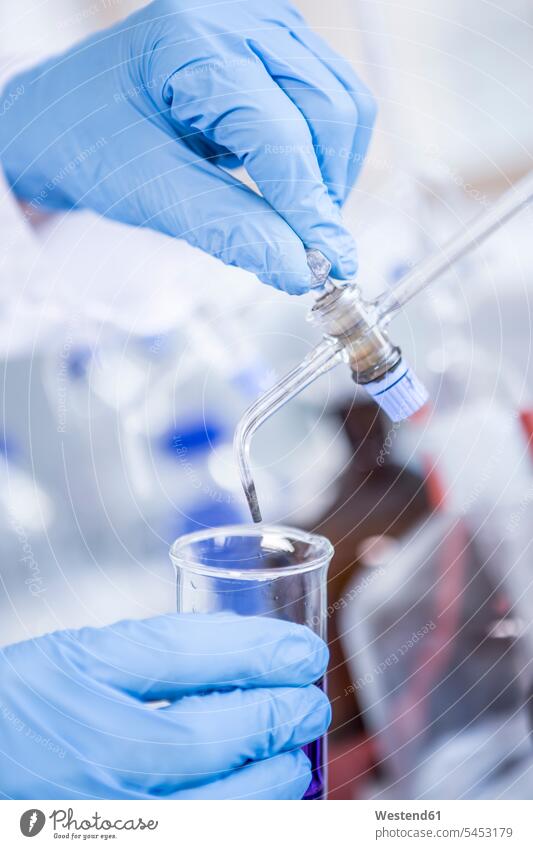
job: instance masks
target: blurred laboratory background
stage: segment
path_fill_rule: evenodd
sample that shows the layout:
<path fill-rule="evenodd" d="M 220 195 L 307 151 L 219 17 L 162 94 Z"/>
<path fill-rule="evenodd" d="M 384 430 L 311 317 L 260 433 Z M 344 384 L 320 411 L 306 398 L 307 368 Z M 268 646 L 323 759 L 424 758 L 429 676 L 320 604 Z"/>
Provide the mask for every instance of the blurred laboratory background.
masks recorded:
<path fill-rule="evenodd" d="M 533 678 L 533 375 L 532 361 L 533 217 L 528 208 L 415 301 L 394 321 L 394 336 L 429 389 L 430 401 L 413 419 L 395 426 L 359 393 L 341 368 L 323 377 L 264 426 L 254 442 L 253 459 L 266 520 L 324 532 L 337 548 L 328 583 L 328 624 L 331 651 L 330 692 L 334 712 L 329 754 L 331 798 L 531 798 L 533 794 L 532 702 Z M 2 645 L 53 630 L 150 615 L 175 609 L 175 582 L 168 556 L 169 543 L 185 531 L 249 520 L 230 448 L 235 425 L 246 406 L 294 365 L 318 342 L 318 332 L 305 321 L 310 302 L 264 288 L 252 277 L 159 234 L 136 231 L 82 212 L 42 220 L 37 228 L 46 259 L 48 321 L 27 313 L 40 340 L 21 327 L 17 353 L 1 359 L 0 501 L 2 606 L 0 638 Z M 296 4 L 316 29 L 349 59 L 379 100 L 379 118 L 363 176 L 348 202 L 345 215 L 359 246 L 361 287 L 369 297 L 384 290 L 533 167 L 533 5 L 527 0 L 387 0 L 300 0 Z M 0 55 L 34 58 L 54 52 L 143 5 L 132 0 L 3 0 L 0 9 Z"/>

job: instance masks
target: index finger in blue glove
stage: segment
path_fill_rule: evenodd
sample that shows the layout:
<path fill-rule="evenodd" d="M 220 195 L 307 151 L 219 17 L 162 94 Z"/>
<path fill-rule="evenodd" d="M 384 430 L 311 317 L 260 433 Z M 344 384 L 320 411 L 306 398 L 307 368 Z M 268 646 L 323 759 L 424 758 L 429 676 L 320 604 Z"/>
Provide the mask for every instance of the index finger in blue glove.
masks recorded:
<path fill-rule="evenodd" d="M 71 633 L 71 643 L 76 665 L 86 664 L 92 678 L 144 699 L 173 699 L 186 694 L 238 687 L 299 686 L 311 683 L 324 675 L 329 654 L 325 643 L 306 627 L 268 617 L 243 617 L 228 613 L 206 615 L 194 614 L 172 614 L 139 621 L 130 620 L 102 629 L 85 628 Z"/>
<path fill-rule="evenodd" d="M 325 694 L 317 686 L 309 685 L 304 687 L 259 688 L 186 697 L 156 713 L 163 713 L 165 721 L 157 730 L 157 736 L 166 744 L 164 764 L 170 775 L 177 772 L 180 785 L 202 783 L 251 761 L 266 759 L 284 751 L 297 749 L 325 734 L 331 720 L 331 706 Z M 186 768 L 194 763 L 194 769 Z"/>
<path fill-rule="evenodd" d="M 286 687 L 243 689 L 184 697 L 162 709 L 152 710 L 140 705 L 130 705 L 127 714 L 124 709 L 116 712 L 116 726 L 108 729 L 106 735 L 95 736 L 90 757 L 98 766 L 115 771 L 119 780 L 155 794 L 164 785 L 166 794 L 176 788 L 196 786 L 221 777 L 249 762 L 268 758 L 285 751 L 295 750 L 326 733 L 331 717 L 330 703 L 324 693 L 312 684 L 305 687 Z"/>
<path fill-rule="evenodd" d="M 374 96 L 353 70 L 348 60 L 338 54 L 318 35 L 307 25 L 302 17 L 292 30 L 293 36 L 301 42 L 331 73 L 351 96 L 356 106 L 358 118 L 355 134 L 348 159 L 348 171 L 346 185 L 347 194 L 356 181 L 366 156 L 371 139 L 377 112 L 377 104 Z"/>
<path fill-rule="evenodd" d="M 353 73 L 350 81 L 345 75 L 341 78 L 331 71 L 327 64 L 291 32 L 284 30 L 262 49 L 262 57 L 271 75 L 305 117 L 312 135 L 314 148 L 321 171 L 331 197 L 338 203 L 343 203 L 352 187 L 363 161 L 370 138 L 375 115 L 373 98 Z"/>
<path fill-rule="evenodd" d="M 190 65 L 171 74 L 164 89 L 163 97 L 170 107 L 170 116 L 183 138 L 183 128 L 199 131 L 208 139 L 238 156 L 270 205 L 284 218 L 306 247 L 320 249 L 332 263 L 332 274 L 339 278 L 349 278 L 355 275 L 357 268 L 355 244 L 325 186 L 317 159 L 309 126 L 301 112 L 276 83 L 249 46 L 243 59 L 241 52 L 236 52 L 234 59 L 214 66 L 209 73 L 193 75 Z M 165 61 L 172 60 L 169 54 Z"/>
<path fill-rule="evenodd" d="M 169 797 L 179 800 L 198 799 L 204 800 L 239 799 L 268 800 L 298 800 L 302 798 L 311 781 L 310 761 L 302 751 L 284 753 L 272 758 L 247 765 L 223 778 L 193 789 L 181 790 Z"/>

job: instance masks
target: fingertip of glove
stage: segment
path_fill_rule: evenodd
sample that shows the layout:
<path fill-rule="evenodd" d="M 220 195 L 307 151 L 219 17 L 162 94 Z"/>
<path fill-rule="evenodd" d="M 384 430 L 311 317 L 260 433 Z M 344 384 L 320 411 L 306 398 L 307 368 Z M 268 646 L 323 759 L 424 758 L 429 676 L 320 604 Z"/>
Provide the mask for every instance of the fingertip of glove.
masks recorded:
<path fill-rule="evenodd" d="M 302 277 L 302 275 L 287 270 L 282 272 L 278 271 L 269 273 L 265 272 L 258 275 L 261 282 L 279 290 L 287 294 L 299 296 L 308 292 L 310 288 L 310 282 L 309 275 Z"/>
<path fill-rule="evenodd" d="M 308 247 L 316 248 L 324 254 L 331 263 L 331 277 L 345 281 L 355 277 L 358 269 L 358 261 L 356 244 L 352 235 L 343 222 L 338 209 L 335 209 L 335 214 L 324 220 L 321 225 L 314 228 L 310 236 L 310 243 Z"/>
<path fill-rule="evenodd" d="M 319 679 L 325 674 L 329 660 L 329 651 L 325 642 L 308 627 L 295 625 L 294 630 L 287 638 L 287 655 L 290 659 L 291 665 L 298 664 L 302 680 L 312 682 Z"/>
<path fill-rule="evenodd" d="M 293 720 L 297 723 L 291 738 L 292 744 L 300 746 L 311 742 L 326 733 L 331 721 L 332 712 L 329 700 L 325 693 L 318 686 L 310 685 L 304 688 L 293 689 L 291 703 Z"/>
<path fill-rule="evenodd" d="M 358 262 L 356 256 L 345 256 L 347 255 L 341 257 L 332 263 L 332 275 L 335 279 L 344 280 L 350 280 L 356 276 L 358 271 Z"/>
<path fill-rule="evenodd" d="M 312 281 L 311 274 L 307 264 L 306 254 L 303 243 L 280 218 L 276 223 L 280 229 L 267 243 L 264 258 L 264 267 L 258 274 L 261 281 L 291 295 L 300 295 L 309 291 Z"/>
<path fill-rule="evenodd" d="M 311 652 L 310 656 L 312 660 L 313 672 L 316 673 L 317 678 L 325 674 L 329 661 L 329 650 L 327 645 L 323 639 L 309 629 L 306 629 L 310 635 L 309 640 Z"/>
<path fill-rule="evenodd" d="M 286 293 L 292 296 L 300 296 L 309 292 L 310 288 L 310 282 L 308 274 L 305 279 L 300 278 L 292 278 L 288 275 L 284 275 L 278 287 L 279 288 Z"/>
<path fill-rule="evenodd" d="M 311 770 L 312 766 L 310 758 L 306 754 L 302 749 L 298 749 L 294 754 L 297 768 L 303 775 L 311 777 Z"/>
<path fill-rule="evenodd" d="M 300 749 L 294 752 L 294 757 L 295 777 L 298 783 L 298 798 L 302 798 L 309 787 L 312 779 L 312 765 L 310 760 L 303 750 Z"/>
<path fill-rule="evenodd" d="M 330 701 L 324 691 L 317 686 L 310 686 L 311 697 L 310 712 L 313 717 L 315 725 L 314 734 L 312 738 L 320 736 L 326 732 L 331 722 L 332 716 L 332 710 Z"/>
<path fill-rule="evenodd" d="M 302 246 L 300 250 L 294 253 L 287 251 L 269 262 L 268 269 L 258 275 L 262 282 L 290 295 L 302 295 L 309 291 L 311 284 L 311 275 L 306 260 L 306 256 Z"/>
<path fill-rule="evenodd" d="M 312 661 L 313 670 L 312 671 L 317 679 L 323 676 L 326 672 L 329 661 L 329 650 L 326 644 L 321 640 L 314 653 Z"/>
<path fill-rule="evenodd" d="M 352 236 L 347 231 L 339 236 L 339 238 L 331 241 L 329 253 L 326 254 L 332 265 L 331 274 L 334 278 L 342 280 L 349 280 L 356 276 L 358 269 L 358 260 L 356 246 Z"/>

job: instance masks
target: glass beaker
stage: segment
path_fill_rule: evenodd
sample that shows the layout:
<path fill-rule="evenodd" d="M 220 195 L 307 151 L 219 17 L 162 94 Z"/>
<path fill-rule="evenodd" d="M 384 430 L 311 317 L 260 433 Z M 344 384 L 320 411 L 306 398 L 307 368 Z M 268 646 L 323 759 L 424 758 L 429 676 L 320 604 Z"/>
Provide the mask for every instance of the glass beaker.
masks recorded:
<path fill-rule="evenodd" d="M 171 547 L 170 556 L 177 572 L 177 608 L 179 612 L 208 613 L 231 611 L 241 615 L 274 617 L 305 625 L 325 640 L 326 634 L 326 617 L 327 571 L 334 549 L 326 538 L 288 527 L 261 525 L 237 525 L 196 532 L 179 538 Z M 303 747 L 312 764 L 312 781 L 303 799 L 324 799 L 326 795 L 326 739 L 321 738 Z M 325 680 L 321 679 L 317 685 L 325 689 Z"/>

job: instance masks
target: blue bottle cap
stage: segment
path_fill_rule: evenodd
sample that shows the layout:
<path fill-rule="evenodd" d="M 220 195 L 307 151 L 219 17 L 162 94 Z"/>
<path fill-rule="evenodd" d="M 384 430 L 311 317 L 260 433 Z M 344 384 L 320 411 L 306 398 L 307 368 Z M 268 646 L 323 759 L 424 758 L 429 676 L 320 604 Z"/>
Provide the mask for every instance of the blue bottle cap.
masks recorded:
<path fill-rule="evenodd" d="M 381 378 L 365 385 L 364 388 L 386 413 L 392 422 L 398 422 L 408 418 L 419 410 L 428 400 L 427 390 L 412 371 L 406 361 L 402 358 L 396 367 Z"/>

